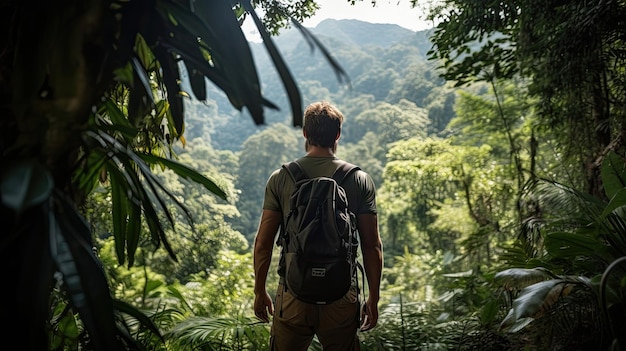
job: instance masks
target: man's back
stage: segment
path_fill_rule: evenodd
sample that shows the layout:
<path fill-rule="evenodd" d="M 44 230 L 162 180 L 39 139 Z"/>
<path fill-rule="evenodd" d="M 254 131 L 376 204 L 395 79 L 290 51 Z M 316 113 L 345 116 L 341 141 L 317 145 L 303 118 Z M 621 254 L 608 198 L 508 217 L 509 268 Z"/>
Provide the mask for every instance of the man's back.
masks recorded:
<path fill-rule="evenodd" d="M 375 193 L 376 191 L 375 186 L 371 178 L 366 172 L 360 170 L 353 173 L 353 176 L 346 178 L 342 184 L 348 196 L 348 202 L 350 210 L 357 215 L 360 213 L 376 213 Z M 282 212 L 284 222 L 289 212 L 289 198 L 295 189 L 295 184 L 291 180 L 289 174 L 283 169 L 278 169 L 269 177 L 264 201 L 263 208 Z M 343 161 L 335 157 L 318 157 L 304 156 L 297 160 L 310 178 L 325 176 L 331 176 Z M 267 190 L 273 192 L 268 195 Z"/>
<path fill-rule="evenodd" d="M 267 291 L 265 285 L 271 258 L 274 240 L 279 228 L 285 225 L 290 209 L 289 199 L 295 188 L 294 183 L 285 169 L 278 169 L 269 177 L 266 186 L 263 210 L 254 246 L 255 290 L 255 315 L 266 323 L 270 321 L 268 313 L 273 315 L 271 335 L 271 350 L 306 350 L 316 334 L 324 350 L 350 351 L 358 349 L 358 339 L 356 333 L 359 327 L 360 305 L 356 288 L 352 288 L 339 300 L 326 305 L 317 305 L 298 300 L 289 290 L 281 279 L 273 302 Z M 367 330 L 377 325 L 379 290 L 382 268 L 382 245 L 378 231 L 376 208 L 375 186 L 371 178 L 366 172 L 360 170 L 355 172 L 342 183 L 348 198 L 349 209 L 355 213 L 364 267 L 368 288 L 368 297 L 364 307 L 364 319 L 360 330 Z M 310 104 L 305 111 L 303 133 L 306 140 L 307 155 L 297 160 L 310 177 L 331 176 L 342 163 L 335 155 L 337 145 L 341 132 L 343 116 L 335 107 L 325 102 Z M 281 255 L 279 274 L 284 277 L 285 269 L 284 255 Z"/>
<path fill-rule="evenodd" d="M 353 177 L 352 173 L 358 170 L 357 166 L 343 161 L 331 176 L 310 177 L 297 160 L 283 165 L 296 187 L 290 196 L 288 217 L 282 228 L 279 240 L 285 260 L 284 281 L 291 293 L 301 301 L 318 304 L 329 304 L 343 297 L 348 291 L 353 283 L 358 281 L 356 277 L 361 267 L 356 258 L 358 246 L 356 215 L 349 209 L 348 198 L 342 185 L 345 179 Z"/>

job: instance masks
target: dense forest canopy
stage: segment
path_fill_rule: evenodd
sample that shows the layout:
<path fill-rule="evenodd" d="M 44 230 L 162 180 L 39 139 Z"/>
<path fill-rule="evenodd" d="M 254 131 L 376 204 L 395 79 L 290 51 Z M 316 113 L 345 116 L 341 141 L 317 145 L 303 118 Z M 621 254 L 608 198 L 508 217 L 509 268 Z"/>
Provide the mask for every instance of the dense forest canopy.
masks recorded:
<path fill-rule="evenodd" d="M 592 3 L 585 1 L 439 1 L 422 4 L 437 27 L 416 33 L 397 26 L 331 19 L 307 30 L 289 22 L 309 17 L 317 7 L 313 0 L 235 2 L 93 1 L 73 6 L 54 2 L 3 3 L 0 72 L 2 168 L 2 220 L 6 230 L 1 247 L 8 288 L 6 340 L 19 339 L 28 350 L 77 349 L 112 350 L 267 350 L 270 328 L 254 319 L 251 247 L 267 176 L 282 163 L 302 155 L 301 108 L 312 101 L 324 99 L 334 103 L 347 115 L 338 155 L 359 165 L 372 175 L 378 187 L 379 222 L 385 251 L 379 326 L 360 336 L 362 350 L 431 350 L 624 349 L 626 257 L 624 115 L 624 2 L 613 0 Z M 247 43 L 239 27 L 241 21 L 254 21 L 265 35 L 263 43 Z M 257 19 L 253 7 L 266 15 Z"/>

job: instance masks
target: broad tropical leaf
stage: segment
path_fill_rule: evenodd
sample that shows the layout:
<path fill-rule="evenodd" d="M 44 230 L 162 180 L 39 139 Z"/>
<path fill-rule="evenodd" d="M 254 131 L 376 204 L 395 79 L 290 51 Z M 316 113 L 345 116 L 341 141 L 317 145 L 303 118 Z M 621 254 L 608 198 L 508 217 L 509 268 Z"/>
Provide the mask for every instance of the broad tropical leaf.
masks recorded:
<path fill-rule="evenodd" d="M 50 174 L 43 165 L 33 159 L 27 159 L 15 164 L 2 172 L 1 176 L 0 189 L 2 204 L 20 213 L 26 209 L 44 203 L 49 197 L 53 189 L 54 183 Z"/>
<path fill-rule="evenodd" d="M 531 269 L 511 268 L 497 273 L 494 277 L 494 281 L 505 289 L 509 290 L 523 288 L 541 281 L 555 277 L 554 275 L 545 269 L 540 267 Z"/>
<path fill-rule="evenodd" d="M 500 325 L 500 330 L 505 330 L 515 326 L 519 327 L 518 323 L 521 321 L 525 326 L 529 322 L 528 318 L 535 319 L 541 317 L 542 314 L 551 308 L 557 300 L 568 295 L 575 285 L 582 284 L 590 287 L 590 282 L 584 277 L 572 277 L 565 279 L 553 279 L 539 282 L 525 287 L 513 301 L 513 305 L 511 309 Z"/>

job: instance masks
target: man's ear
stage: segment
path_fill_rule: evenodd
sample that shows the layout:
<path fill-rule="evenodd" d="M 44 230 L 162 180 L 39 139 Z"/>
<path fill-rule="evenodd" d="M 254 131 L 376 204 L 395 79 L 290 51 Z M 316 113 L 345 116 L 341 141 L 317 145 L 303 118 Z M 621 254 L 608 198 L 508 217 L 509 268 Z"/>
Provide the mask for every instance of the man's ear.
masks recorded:
<path fill-rule="evenodd" d="M 336 138 L 335 136 L 335 140 L 338 140 L 340 138 L 341 134 L 341 130 L 340 129 L 337 133 Z"/>

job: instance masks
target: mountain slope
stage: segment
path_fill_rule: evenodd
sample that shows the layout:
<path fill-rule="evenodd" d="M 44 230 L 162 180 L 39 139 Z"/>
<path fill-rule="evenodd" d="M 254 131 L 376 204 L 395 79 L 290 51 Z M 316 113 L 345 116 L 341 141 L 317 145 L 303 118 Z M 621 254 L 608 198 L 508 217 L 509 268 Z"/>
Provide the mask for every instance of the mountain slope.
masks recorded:
<path fill-rule="evenodd" d="M 381 102 L 396 104 L 403 98 L 423 108 L 443 93 L 432 91 L 444 84 L 434 72 L 435 63 L 427 61 L 425 54 L 430 48 L 427 31 L 414 32 L 393 24 L 376 24 L 355 20 L 336 20 L 328 19 L 309 29 L 328 50 L 348 74 L 350 83 L 340 82 L 319 49 L 312 49 L 297 28 L 288 29 L 273 39 L 296 81 L 302 95 L 302 104 L 306 105 L 312 101 L 323 99 L 330 100 L 355 116 Z M 203 119 L 212 127 L 188 125 L 187 131 L 195 137 L 202 137 L 211 141 L 215 148 L 237 150 L 249 136 L 257 131 L 246 111 L 241 112 L 234 110 L 222 93 L 210 85 L 208 90 L 210 101 L 205 104 L 189 100 L 187 111 L 194 115 L 187 119 L 192 124 L 198 125 Z M 280 111 L 266 110 L 266 124 L 291 122 L 290 109 L 283 86 L 273 65 L 270 60 L 262 43 L 250 43 L 260 77 L 265 97 L 280 107 Z M 369 103 L 355 103 L 351 101 L 369 101 Z M 208 131 L 211 135 L 201 135 Z M 436 98 L 427 98 L 430 94 Z"/>

